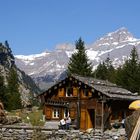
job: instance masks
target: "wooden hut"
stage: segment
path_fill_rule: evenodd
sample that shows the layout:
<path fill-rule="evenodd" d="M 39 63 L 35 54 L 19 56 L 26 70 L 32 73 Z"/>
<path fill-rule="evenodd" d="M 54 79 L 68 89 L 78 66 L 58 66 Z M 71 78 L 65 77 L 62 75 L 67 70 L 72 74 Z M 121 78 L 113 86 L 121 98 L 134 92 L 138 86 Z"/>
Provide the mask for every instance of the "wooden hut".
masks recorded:
<path fill-rule="evenodd" d="M 46 121 L 53 120 L 59 120 L 69 115 L 71 116 L 72 122 L 76 124 L 77 128 L 80 129 L 85 130 L 89 128 L 100 128 L 103 130 L 109 127 L 110 123 L 117 119 L 122 119 L 129 115 L 130 114 L 130 110 L 128 108 L 129 104 L 133 101 L 137 99 L 140 99 L 140 96 L 136 95 L 135 95 L 129 91 L 107 81 L 99 80 L 89 77 L 84 77 L 73 75 L 67 77 L 61 81 L 53 85 L 44 92 L 38 96 L 42 104 L 44 105 L 43 110 L 44 114 L 46 118 Z"/>

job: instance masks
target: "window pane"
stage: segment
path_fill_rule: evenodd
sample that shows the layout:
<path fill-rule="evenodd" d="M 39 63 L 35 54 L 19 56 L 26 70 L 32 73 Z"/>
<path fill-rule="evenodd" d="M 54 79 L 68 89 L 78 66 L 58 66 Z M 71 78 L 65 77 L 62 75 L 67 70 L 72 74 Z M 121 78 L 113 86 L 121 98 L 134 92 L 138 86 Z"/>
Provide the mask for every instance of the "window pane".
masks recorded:
<path fill-rule="evenodd" d="M 73 88 L 67 87 L 66 90 L 66 97 L 73 96 Z"/>
<path fill-rule="evenodd" d="M 70 116 L 69 115 L 69 110 L 68 109 L 64 109 L 64 117 Z"/>
<path fill-rule="evenodd" d="M 53 118 L 59 118 L 59 109 L 55 109 L 57 108 L 53 109 Z"/>

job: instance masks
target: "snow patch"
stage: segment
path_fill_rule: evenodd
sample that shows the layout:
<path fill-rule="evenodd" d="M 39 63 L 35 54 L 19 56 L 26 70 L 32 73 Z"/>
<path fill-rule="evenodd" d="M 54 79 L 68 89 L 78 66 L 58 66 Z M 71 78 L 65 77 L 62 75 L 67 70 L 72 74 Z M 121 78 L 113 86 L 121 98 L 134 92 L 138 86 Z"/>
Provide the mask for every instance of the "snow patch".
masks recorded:
<path fill-rule="evenodd" d="M 88 50 L 86 52 L 88 57 L 90 60 L 94 60 L 96 57 L 98 53 L 98 51 Z"/>
<path fill-rule="evenodd" d="M 51 53 L 44 52 L 40 54 L 26 55 L 28 56 L 24 55 L 15 55 L 16 58 L 21 59 L 27 61 L 27 60 L 30 61 L 34 60 L 39 57 L 42 57 L 47 55 Z"/>
<path fill-rule="evenodd" d="M 108 43 L 105 43 L 101 44 L 97 44 L 100 46 L 107 46 L 111 44 Z"/>
<path fill-rule="evenodd" d="M 36 73 L 34 72 L 27 74 L 30 75 L 30 76 Z"/>
<path fill-rule="evenodd" d="M 121 46 L 117 46 L 116 49 L 122 48 L 126 45 L 119 45 Z"/>
<path fill-rule="evenodd" d="M 138 41 L 138 39 L 130 37 L 129 36 L 127 41 Z"/>
<path fill-rule="evenodd" d="M 30 65 L 34 65 L 33 61 L 31 64 L 30 62 Z"/>
<path fill-rule="evenodd" d="M 114 50 L 112 49 L 105 51 L 100 51 L 99 55 L 97 56 L 100 56 L 106 53 L 108 53 Z"/>
<path fill-rule="evenodd" d="M 118 45 L 118 42 L 114 42 L 111 44 L 115 45 Z"/>
<path fill-rule="evenodd" d="M 72 56 L 73 52 L 74 51 L 66 51 L 67 56 L 70 58 Z"/>

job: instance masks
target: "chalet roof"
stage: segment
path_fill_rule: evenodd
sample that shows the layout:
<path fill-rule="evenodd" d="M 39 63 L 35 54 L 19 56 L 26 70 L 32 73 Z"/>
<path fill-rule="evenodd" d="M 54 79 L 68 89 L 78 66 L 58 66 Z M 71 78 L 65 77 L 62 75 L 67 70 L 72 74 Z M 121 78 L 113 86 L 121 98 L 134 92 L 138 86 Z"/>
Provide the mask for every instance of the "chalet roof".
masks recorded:
<path fill-rule="evenodd" d="M 84 77 L 76 75 L 71 75 L 71 77 L 79 81 L 80 82 L 81 82 L 99 92 L 110 98 L 115 99 L 133 100 L 135 100 L 140 99 L 140 95 L 139 97 L 135 92 L 135 94 L 121 87 L 117 86 L 117 85 L 110 82 L 106 80 L 105 82 L 105 80 L 101 80 L 90 77 Z M 59 84 L 63 81 L 69 77 L 65 77 L 62 81 L 55 83 L 54 83 L 45 90 L 47 91 Z M 44 91 L 41 95 L 45 93 Z"/>
<path fill-rule="evenodd" d="M 121 87 L 117 86 L 117 85 L 110 82 L 109 81 L 101 80 L 89 77 L 84 77 L 73 75 L 73 77 L 74 77 L 78 80 L 82 82 L 83 82 L 91 87 L 96 90 L 109 97 L 112 98 L 126 99 L 133 100 L 140 99 L 140 95 L 139 97 L 136 93 L 133 93 Z"/>

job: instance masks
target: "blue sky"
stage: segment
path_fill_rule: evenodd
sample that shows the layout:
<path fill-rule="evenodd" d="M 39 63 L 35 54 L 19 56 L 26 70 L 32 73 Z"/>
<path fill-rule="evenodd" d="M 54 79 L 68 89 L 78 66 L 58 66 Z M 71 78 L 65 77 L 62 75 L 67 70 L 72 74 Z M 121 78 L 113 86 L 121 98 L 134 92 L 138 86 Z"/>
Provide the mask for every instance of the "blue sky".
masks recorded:
<path fill-rule="evenodd" d="M 57 44 L 68 43 L 73 43 L 80 37 L 88 44 L 93 43 L 97 39 L 109 32 L 115 31 L 117 29 L 121 27 L 126 27 L 136 38 L 140 38 L 140 1 L 138 0 L 0 0 L 0 42 L 8 41 L 12 50 L 14 54 L 25 54 L 23 55 L 40 53 L 46 50 L 53 50 Z"/>

